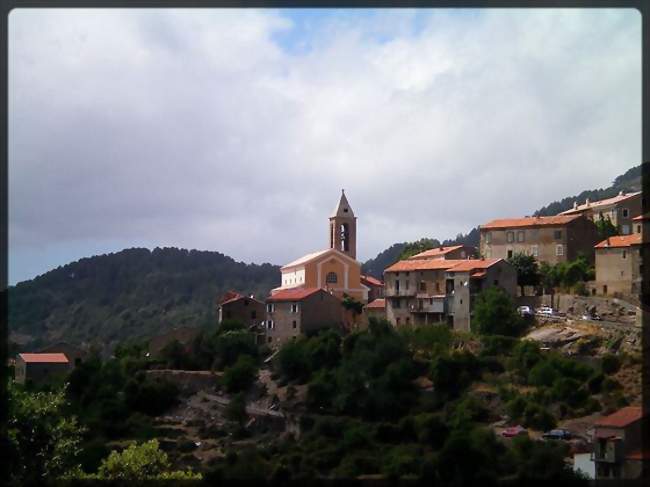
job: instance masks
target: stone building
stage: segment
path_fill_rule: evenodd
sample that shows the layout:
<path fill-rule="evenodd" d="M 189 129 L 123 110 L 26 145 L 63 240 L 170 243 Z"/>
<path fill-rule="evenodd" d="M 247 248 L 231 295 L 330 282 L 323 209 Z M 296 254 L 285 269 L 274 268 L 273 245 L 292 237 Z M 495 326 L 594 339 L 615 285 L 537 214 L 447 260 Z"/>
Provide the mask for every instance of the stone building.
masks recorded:
<path fill-rule="evenodd" d="M 265 304 L 251 296 L 245 296 L 234 291 L 230 291 L 217 301 L 217 323 L 219 324 L 225 320 L 236 320 L 248 327 L 253 327 L 260 324 L 265 318 Z"/>
<path fill-rule="evenodd" d="M 637 234 L 645 233 L 650 235 L 650 213 L 645 213 L 647 214 L 640 215 L 633 218 L 633 233 L 639 233 Z"/>
<path fill-rule="evenodd" d="M 595 266 L 596 276 L 595 285 L 596 293 L 600 295 L 641 295 L 643 264 L 641 253 L 642 249 L 642 235 L 638 233 L 628 235 L 622 236 L 614 236 L 602 241 L 595 246 Z"/>
<path fill-rule="evenodd" d="M 364 308 L 366 312 L 367 318 L 374 317 L 382 319 L 386 319 L 386 303 L 385 305 L 386 300 L 383 298 L 377 298 L 367 304 Z"/>
<path fill-rule="evenodd" d="M 30 381 L 37 385 L 65 375 L 70 372 L 71 365 L 65 354 L 61 353 L 22 353 L 18 355 L 15 364 L 15 382 L 24 384 Z"/>
<path fill-rule="evenodd" d="M 266 310 L 265 331 L 267 343 L 274 348 L 299 336 L 310 334 L 324 328 L 341 328 L 343 324 L 343 314 L 344 310 L 341 300 L 332 294 L 320 288 L 295 288 L 278 291 L 266 299 Z"/>
<path fill-rule="evenodd" d="M 394 326 L 413 325 L 424 325 L 436 323 L 445 323 L 455 330 L 462 331 L 470 331 L 473 306 L 477 295 L 482 291 L 492 286 L 498 286 L 514 297 L 517 289 L 517 278 L 515 268 L 503 259 L 426 259 L 420 260 L 408 259 L 397 262 L 384 271 L 386 317 Z"/>
<path fill-rule="evenodd" d="M 644 462 L 648 462 L 650 456 L 644 446 L 642 435 L 643 427 L 643 416 L 641 407 L 625 407 L 614 413 L 600 419 L 594 423 L 594 438 L 593 459 L 595 463 L 596 480 L 617 480 L 638 479 L 642 471 Z"/>
<path fill-rule="evenodd" d="M 478 257 L 476 248 L 471 246 L 461 245 L 455 245 L 453 246 L 441 246 L 428 250 L 422 252 L 409 257 L 409 260 L 438 259 L 461 259 L 474 258 Z"/>
<path fill-rule="evenodd" d="M 384 283 L 380 280 L 369 275 L 361 275 L 361 284 L 368 288 L 368 296 L 367 301 L 371 302 L 377 299 L 384 297 Z"/>
<path fill-rule="evenodd" d="M 361 263 L 356 260 L 356 249 L 357 235 L 356 218 L 343 191 L 339 202 L 329 219 L 329 248 L 308 254 L 287 264 L 281 268 L 281 285 L 272 290 L 272 294 L 281 291 L 297 288 L 321 288 L 331 292 L 342 300 L 346 295 L 364 303 L 368 301 L 368 287 L 363 285 L 361 281 Z"/>
<path fill-rule="evenodd" d="M 517 253 L 521 253 L 534 256 L 539 262 L 545 262 L 552 265 L 562 262 L 575 260 L 581 253 L 592 263 L 594 259 L 594 246 L 598 241 L 596 225 L 582 214 L 544 217 L 531 217 L 507 219 L 498 219 L 480 226 L 480 255 L 486 258 L 509 259 Z"/>
<path fill-rule="evenodd" d="M 582 215 L 595 222 L 601 218 L 608 219 L 615 225 L 620 235 L 626 235 L 633 232 L 633 219 L 642 213 L 642 192 L 623 193 L 621 190 L 618 195 L 614 197 L 592 202 L 587 199 L 584 204 L 580 205 L 575 201 L 573 208 L 560 213 L 560 215 Z"/>

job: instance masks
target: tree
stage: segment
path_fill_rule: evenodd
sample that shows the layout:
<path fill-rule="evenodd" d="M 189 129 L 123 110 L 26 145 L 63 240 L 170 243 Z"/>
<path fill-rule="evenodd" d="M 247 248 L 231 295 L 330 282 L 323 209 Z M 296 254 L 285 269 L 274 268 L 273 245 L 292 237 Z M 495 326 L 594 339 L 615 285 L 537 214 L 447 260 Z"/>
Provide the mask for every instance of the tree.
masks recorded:
<path fill-rule="evenodd" d="M 161 351 L 161 358 L 166 362 L 166 366 L 172 369 L 182 369 L 186 361 L 186 355 L 185 350 L 182 344 L 176 339 L 165 345 Z"/>
<path fill-rule="evenodd" d="M 81 472 L 70 477 L 97 480 L 114 480 L 131 482 L 135 481 L 156 480 L 198 480 L 202 479 L 201 473 L 194 473 L 190 470 L 184 471 L 172 471 L 170 462 L 166 453 L 159 449 L 159 444 L 157 440 L 152 440 L 145 443 L 131 445 L 122 452 L 112 451 L 108 457 L 102 461 L 97 474 L 86 475 Z"/>
<path fill-rule="evenodd" d="M 76 418 L 67 416 L 64 412 L 66 405 L 64 391 L 30 393 L 19 389 L 11 382 L 8 386 L 8 422 L 7 426 L 9 445 L 9 456 L 3 460 L 9 468 L 9 482 L 17 484 L 39 483 L 64 476 L 68 471 L 79 468 L 78 458 L 80 451 L 80 443 L 84 430 L 77 422 Z"/>
<path fill-rule="evenodd" d="M 474 318 L 472 321 L 472 328 L 480 334 L 485 334 L 511 336 L 515 336 L 519 334 L 522 327 L 522 323 L 521 319 L 516 312 L 514 305 L 509 295 L 504 291 L 497 287 L 490 287 L 479 294 L 474 311 Z"/>
<path fill-rule="evenodd" d="M 231 367 L 226 368 L 223 377 L 223 384 L 228 392 L 238 392 L 248 390 L 253 384 L 257 377 L 257 368 L 254 359 L 248 355 L 243 355 L 238 358 L 236 363 Z"/>
<path fill-rule="evenodd" d="M 507 261 L 517 269 L 517 282 L 521 289 L 521 295 L 524 296 L 524 286 L 535 286 L 539 284 L 540 278 L 537 261 L 534 256 L 521 253 L 517 253 Z"/>
<path fill-rule="evenodd" d="M 618 235 L 618 231 L 616 226 L 614 225 L 609 217 L 605 218 L 601 214 L 598 219 L 595 223 L 597 230 L 598 236 L 600 240 L 604 240 L 612 236 Z"/>
<path fill-rule="evenodd" d="M 245 397 L 243 393 L 239 393 L 232 397 L 226 408 L 225 413 L 227 419 L 237 422 L 241 427 L 244 422 L 248 416 L 246 412 L 246 402 Z"/>

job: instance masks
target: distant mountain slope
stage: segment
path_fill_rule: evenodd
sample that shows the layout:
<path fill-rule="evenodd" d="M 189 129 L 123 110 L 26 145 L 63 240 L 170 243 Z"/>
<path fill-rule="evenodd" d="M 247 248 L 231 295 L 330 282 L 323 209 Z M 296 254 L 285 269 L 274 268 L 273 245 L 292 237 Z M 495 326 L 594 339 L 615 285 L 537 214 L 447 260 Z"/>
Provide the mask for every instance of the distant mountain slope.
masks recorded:
<path fill-rule="evenodd" d="M 31 347 L 57 340 L 65 340 L 74 344 L 97 342 L 110 345 L 128 338 L 151 337 L 181 325 L 200 326 L 214 323 L 214 305 L 216 296 L 230 289 L 265 297 L 280 281 L 279 267 L 271 264 L 244 264 L 217 252 L 164 248 L 155 249 L 133 248 L 110 254 L 81 259 L 9 288 L 9 332 L 28 335 L 35 339 Z"/>
<path fill-rule="evenodd" d="M 604 189 L 586 190 L 575 196 L 567 197 L 543 207 L 534 213 L 534 216 L 551 216 L 572 208 L 574 200 L 583 203 L 588 198 L 592 201 L 603 199 L 617 195 L 619 191 L 630 192 L 641 190 L 641 181 L 642 165 L 630 169 L 623 174 L 615 178 L 611 186 Z M 433 247 L 433 242 L 439 242 L 435 239 L 424 238 L 419 241 L 396 243 L 380 253 L 374 258 L 365 262 L 362 267 L 362 272 L 381 278 L 384 269 L 399 260 L 401 254 L 411 248 L 417 248 L 421 251 L 427 246 L 426 241 Z M 478 226 L 465 235 L 459 234 L 456 238 L 444 240 L 441 245 L 463 244 L 478 247 L 480 242 L 480 235 Z"/>

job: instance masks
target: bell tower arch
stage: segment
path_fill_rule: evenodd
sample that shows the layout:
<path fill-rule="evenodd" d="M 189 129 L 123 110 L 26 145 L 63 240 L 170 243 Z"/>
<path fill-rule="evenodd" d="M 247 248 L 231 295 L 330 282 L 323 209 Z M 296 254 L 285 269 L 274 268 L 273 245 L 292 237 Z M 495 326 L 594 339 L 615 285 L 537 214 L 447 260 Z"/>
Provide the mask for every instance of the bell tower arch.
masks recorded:
<path fill-rule="evenodd" d="M 356 219 L 343 190 L 337 206 L 329 219 L 330 223 L 329 228 L 329 232 L 330 248 L 334 248 L 355 259 L 356 259 Z"/>

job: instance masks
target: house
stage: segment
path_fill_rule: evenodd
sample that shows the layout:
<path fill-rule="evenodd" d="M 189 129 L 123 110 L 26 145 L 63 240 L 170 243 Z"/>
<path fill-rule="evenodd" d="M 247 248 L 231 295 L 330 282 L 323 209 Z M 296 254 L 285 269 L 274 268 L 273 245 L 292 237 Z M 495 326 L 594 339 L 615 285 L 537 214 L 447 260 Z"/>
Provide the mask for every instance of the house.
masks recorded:
<path fill-rule="evenodd" d="M 472 311 L 476 296 L 483 290 L 494 285 L 500 287 L 513 297 L 517 293 L 517 277 L 515 268 L 505 260 L 494 259 L 442 259 L 402 260 L 388 267 L 384 272 L 386 317 L 394 326 L 411 325 L 424 325 L 436 323 L 446 323 L 455 330 L 470 331 Z"/>
<path fill-rule="evenodd" d="M 274 348 L 300 336 L 310 334 L 324 328 L 340 328 L 343 323 L 343 308 L 341 300 L 331 293 L 321 288 L 295 288 L 281 290 L 274 293 L 266 299 L 266 310 L 265 331 L 267 343 Z"/>
<path fill-rule="evenodd" d="M 621 191 L 617 196 L 597 201 L 591 202 L 588 198 L 582 206 L 575 202 L 573 208 L 560 213 L 559 215 L 583 215 L 592 221 L 597 221 L 601 218 L 605 219 L 609 219 L 621 235 L 627 235 L 632 233 L 633 218 L 642 214 L 642 192 L 625 193 Z"/>
<path fill-rule="evenodd" d="M 581 214 L 543 217 L 531 217 L 494 220 L 480 226 L 480 255 L 486 258 L 509 259 L 518 253 L 522 253 L 533 256 L 540 262 L 545 262 L 552 265 L 562 262 L 575 260 L 581 253 L 592 263 L 594 258 L 594 246 L 598 240 L 596 227 L 593 222 Z"/>
<path fill-rule="evenodd" d="M 217 325 L 226 320 L 233 320 L 238 321 L 248 327 L 254 327 L 260 324 L 264 320 L 265 306 L 263 302 L 254 298 L 254 296 L 246 296 L 234 291 L 229 291 L 217 301 Z"/>
<path fill-rule="evenodd" d="M 386 318 L 386 306 L 384 298 L 378 298 L 366 304 L 365 309 L 367 317 Z"/>
<path fill-rule="evenodd" d="M 595 270 L 596 274 L 595 289 L 597 294 L 608 295 L 637 295 L 641 293 L 643 265 L 641 256 L 642 242 L 641 234 L 635 233 L 630 235 L 620 236 L 614 236 L 602 241 L 595 246 Z"/>
<path fill-rule="evenodd" d="M 384 296 L 384 282 L 372 276 L 366 275 L 361 275 L 361 284 L 368 288 L 368 296 L 367 301 L 370 302 L 376 299 L 383 298 Z"/>
<path fill-rule="evenodd" d="M 37 353 L 63 353 L 69 361 L 71 367 L 75 367 L 83 362 L 87 355 L 85 351 L 73 345 L 63 341 L 61 341 L 38 350 Z"/>
<path fill-rule="evenodd" d="M 650 236 L 649 230 L 650 226 L 650 213 L 646 213 L 641 215 L 637 216 L 632 219 L 633 223 L 633 232 L 638 234 L 645 233 Z"/>
<path fill-rule="evenodd" d="M 15 382 L 22 384 L 29 382 L 37 384 L 45 382 L 49 380 L 63 376 L 70 372 L 71 365 L 68 359 L 64 353 L 22 353 L 17 355 L 15 366 Z"/>
<path fill-rule="evenodd" d="M 455 245 L 453 246 L 441 246 L 428 250 L 422 252 L 409 257 L 409 260 L 436 259 L 456 259 L 477 258 L 477 250 L 475 247 L 463 245 Z"/>
<path fill-rule="evenodd" d="M 643 416 L 641 407 L 624 407 L 618 411 L 597 421 L 594 425 L 594 438 L 593 459 L 595 463 L 596 480 L 611 479 L 632 479 L 639 478 L 643 464 L 649 459 L 643 448 L 642 434 Z"/>
<path fill-rule="evenodd" d="M 356 219 L 343 190 L 338 204 L 329 218 L 329 248 L 308 254 L 285 265 L 281 269 L 281 285 L 272 290 L 272 294 L 290 289 L 303 288 L 320 288 L 331 292 L 342 300 L 346 295 L 364 303 L 368 301 L 369 288 L 361 283 L 361 263 L 356 260 Z"/>

